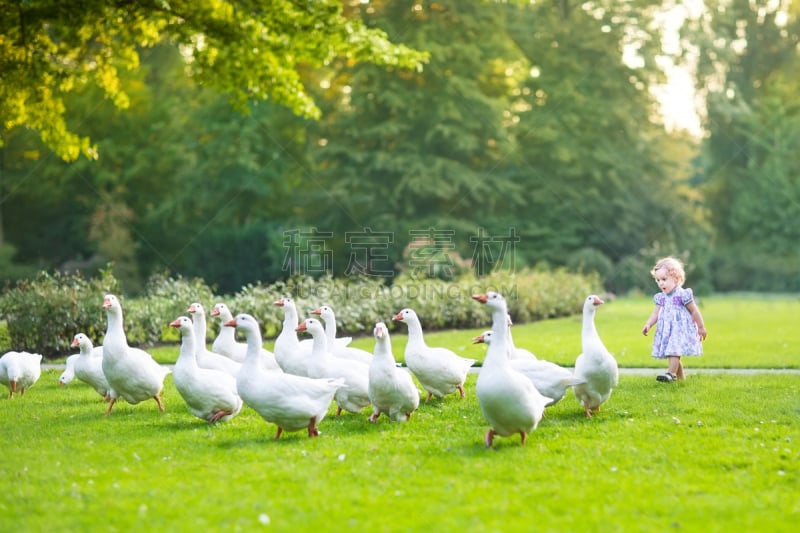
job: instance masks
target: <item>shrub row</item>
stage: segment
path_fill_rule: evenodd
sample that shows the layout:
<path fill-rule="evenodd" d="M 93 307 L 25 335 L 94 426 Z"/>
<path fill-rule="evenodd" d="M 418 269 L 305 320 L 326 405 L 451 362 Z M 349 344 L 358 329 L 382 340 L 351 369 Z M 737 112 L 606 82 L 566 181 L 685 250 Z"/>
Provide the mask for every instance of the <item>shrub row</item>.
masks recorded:
<path fill-rule="evenodd" d="M 260 320 L 265 339 L 275 337 L 282 327 L 283 311 L 273 303 L 284 295 L 293 297 L 301 319 L 321 305 L 329 305 L 335 310 L 339 333 L 347 335 L 366 335 L 377 320 L 384 320 L 392 329 L 391 317 L 404 307 L 413 307 L 420 316 L 426 330 L 478 327 L 487 323 L 487 312 L 469 298 L 474 293 L 497 290 L 508 298 L 512 319 L 518 323 L 578 313 L 586 295 L 598 290 L 600 279 L 594 275 L 575 274 L 564 271 L 543 272 L 527 271 L 513 273 L 497 273 L 478 279 L 470 276 L 454 281 L 401 277 L 389 286 L 376 278 L 324 278 L 298 277 L 268 285 L 247 285 L 234 295 L 219 296 L 201 280 L 157 274 L 150 279 L 143 295 L 136 298 L 120 297 L 125 314 L 125 328 L 131 345 L 149 346 L 177 340 L 176 333 L 167 325 L 177 316 L 187 314 L 187 307 L 193 302 L 201 302 L 209 312 L 215 302 L 224 301 L 234 313 L 248 312 Z M 87 279 L 78 274 L 55 274 L 41 273 L 32 281 L 23 281 L 0 296 L 0 320 L 6 320 L 10 346 L 0 347 L 34 351 L 53 357 L 69 352 L 73 335 L 81 330 L 99 344 L 106 329 L 106 315 L 101 306 L 104 293 L 117 293 L 119 284 L 110 270 L 103 270 L 97 278 Z M 209 340 L 215 336 L 219 327 L 218 322 L 208 317 Z"/>

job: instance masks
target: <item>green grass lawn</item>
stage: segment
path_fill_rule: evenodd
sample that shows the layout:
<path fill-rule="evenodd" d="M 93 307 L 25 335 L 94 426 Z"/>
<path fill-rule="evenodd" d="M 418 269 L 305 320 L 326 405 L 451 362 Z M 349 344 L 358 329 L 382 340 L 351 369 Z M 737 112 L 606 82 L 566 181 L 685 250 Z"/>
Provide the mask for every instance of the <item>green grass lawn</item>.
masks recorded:
<path fill-rule="evenodd" d="M 545 419 L 522 447 L 518 437 L 496 439 L 492 450 L 482 444 L 487 427 L 474 394 L 475 374 L 469 375 L 465 400 L 452 395 L 421 406 L 408 423 L 367 423 L 368 409 L 360 415 L 329 416 L 320 425 L 322 437 L 311 440 L 298 431 L 274 441 L 275 428 L 247 407 L 230 422 L 211 426 L 190 415 L 168 376 L 165 391 L 166 413 L 159 413 L 153 401 L 134 406 L 119 401 L 110 417 L 104 417 L 105 403 L 87 386 L 77 381 L 65 389 L 56 385 L 60 370 L 47 370 L 24 398 L 0 399 L 0 476 L 6 483 L 0 495 L 0 524 L 18 531 L 250 531 L 263 528 L 278 531 L 631 531 L 794 531 L 800 515 L 800 478 L 797 419 L 800 414 L 800 374 L 691 374 L 694 367 L 797 367 L 800 334 L 795 322 L 800 303 L 794 298 L 715 297 L 700 301 L 709 332 L 705 356 L 688 361 L 686 382 L 660 384 L 650 376 L 622 375 L 617 389 L 596 417 L 587 420 L 572 393 L 547 411 Z M 649 340 L 639 332 L 652 306 L 648 299 L 618 300 L 602 306 L 597 313 L 598 332 L 623 366 L 664 366 L 649 357 Z M 571 365 L 580 348 L 580 321 L 575 317 L 513 327 L 517 343 L 550 360 Z M 427 339 L 482 358 L 485 348 L 468 344 L 477 331 L 431 333 Z M 158 348 L 158 357 L 173 362 L 177 347 Z M 392 336 L 395 353 L 401 355 L 405 339 L 397 333 Z M 357 339 L 356 343 L 371 350 L 371 339 Z"/>
<path fill-rule="evenodd" d="M 708 337 L 704 343 L 704 356 L 685 358 L 684 363 L 689 372 L 692 367 L 705 368 L 800 368 L 800 329 L 797 324 L 800 313 L 800 299 L 796 296 L 773 297 L 738 295 L 700 298 L 698 302 L 708 331 Z M 602 339 L 622 367 L 642 367 L 665 368 L 667 363 L 650 357 L 653 332 L 646 337 L 641 334 L 641 329 L 654 306 L 651 298 L 622 298 L 605 303 L 596 313 L 596 325 Z M 567 366 L 572 366 L 581 349 L 581 316 L 568 317 L 512 326 L 512 333 L 517 346 L 529 349 L 539 357 Z M 487 327 L 466 331 L 431 332 L 426 334 L 428 344 L 447 346 L 464 356 L 482 360 L 485 353 L 485 345 L 470 345 L 470 339 L 490 327 L 490 320 L 487 314 Z M 397 359 L 402 360 L 406 329 L 402 324 L 393 334 L 393 348 Z M 371 338 L 358 338 L 353 344 L 371 351 L 373 343 Z"/>

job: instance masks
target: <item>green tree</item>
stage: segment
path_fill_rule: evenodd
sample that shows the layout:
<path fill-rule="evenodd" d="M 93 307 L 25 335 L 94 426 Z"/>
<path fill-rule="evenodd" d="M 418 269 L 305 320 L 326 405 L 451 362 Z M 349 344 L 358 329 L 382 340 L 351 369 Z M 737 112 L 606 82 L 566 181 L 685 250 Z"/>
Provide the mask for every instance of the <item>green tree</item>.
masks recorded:
<path fill-rule="evenodd" d="M 704 231 L 687 231 L 699 218 L 686 175 L 676 169 L 675 160 L 666 154 L 689 150 L 689 140 L 665 132 L 657 104 L 649 88 L 664 79 L 655 57 L 661 52 L 658 28 L 650 22 L 658 5 L 652 2 L 587 4 L 566 1 L 507 8 L 508 28 L 524 57 L 529 74 L 522 85 L 514 121 L 519 150 L 507 171 L 520 186 L 520 198 L 526 206 L 518 226 L 528 242 L 528 260 L 562 265 L 572 252 L 588 247 L 617 262 L 658 242 L 680 249 L 697 244 Z M 639 65 L 624 61 L 625 46 L 637 48 Z"/>
<path fill-rule="evenodd" d="M 494 4 L 481 2 L 429 2 L 395 1 L 356 6 L 366 25 L 384 27 L 391 37 L 430 52 L 430 63 L 423 72 L 384 73 L 370 65 L 352 66 L 338 62 L 314 74 L 325 118 L 314 128 L 313 182 L 307 191 L 307 214 L 314 213 L 321 226 L 332 230 L 338 239 L 347 231 L 371 230 L 377 232 L 390 232 L 393 236 L 387 269 L 395 268 L 412 236 L 411 230 L 451 232 L 447 246 L 454 245 L 460 254 L 469 257 L 468 236 L 482 224 L 476 215 L 482 206 L 495 205 L 503 194 L 513 195 L 514 186 L 495 172 L 506 153 L 513 151 L 513 139 L 503 121 L 517 80 L 512 70 L 517 55 L 505 32 L 502 14 Z"/>
<path fill-rule="evenodd" d="M 12 162 L 5 174 L 17 201 L 6 206 L 8 236 L 20 245 L 19 258 L 24 262 L 59 267 L 93 269 L 111 261 L 126 290 L 138 290 L 148 272 L 167 270 L 208 277 L 229 290 L 258 279 L 271 280 L 279 276 L 275 248 L 281 241 L 276 228 L 291 209 L 292 166 L 302 159 L 296 140 L 304 123 L 282 107 L 268 104 L 257 106 L 247 115 L 238 114 L 223 96 L 198 86 L 183 75 L 183 61 L 175 47 L 165 44 L 149 49 L 140 68 L 124 77 L 133 106 L 121 111 L 90 87 L 69 97 L 70 116 L 91 113 L 93 121 L 86 128 L 104 154 L 98 161 L 82 159 L 69 163 L 47 156 L 48 150 L 31 139 L 11 139 L 5 150 Z M 31 205 L 47 206 L 29 213 Z"/>
<path fill-rule="evenodd" d="M 800 232 L 795 222 L 800 214 L 800 176 L 797 155 L 800 144 L 800 110 L 795 99 L 800 86 L 798 47 L 800 28 L 797 3 L 777 2 L 768 4 L 737 1 L 706 3 L 706 9 L 687 29 L 684 38 L 694 46 L 698 54 L 697 85 L 706 102 L 706 128 L 709 134 L 704 150 L 706 196 L 717 233 L 715 260 L 718 287 L 723 289 L 800 290 L 800 247 Z"/>
<path fill-rule="evenodd" d="M 0 247 L 5 233 L 12 233 L 20 257 L 47 267 L 78 257 L 83 266 L 96 251 L 109 256 L 134 279 L 138 276 L 136 262 L 177 269 L 192 261 L 191 245 L 213 218 L 218 225 L 239 223 L 251 227 L 264 215 L 248 205 L 267 196 L 272 200 L 269 221 L 288 206 L 272 193 L 293 180 L 282 174 L 282 161 L 292 159 L 292 144 L 272 130 L 290 128 L 292 136 L 302 124 L 271 105 L 255 105 L 268 98 L 301 116 L 318 119 L 319 110 L 301 81 L 301 71 L 343 58 L 354 64 L 366 62 L 399 69 L 420 67 L 426 54 L 389 42 L 385 34 L 343 14 L 341 1 L 331 0 L 301 5 L 288 1 L 218 3 L 209 1 L 88 2 L 71 4 L 53 0 L 35 3 L 0 0 L 0 152 L 0 226 L 12 224 L 11 232 L 0 231 Z M 177 240 L 165 225 L 166 217 L 182 213 L 195 230 L 181 230 Z M 36 223 L 43 231 L 21 237 L 25 222 L 33 222 L 24 210 L 37 205 Z M 51 162 L 48 147 L 65 161 L 77 160 L 73 167 Z M 103 166 L 91 167 L 79 156 L 94 160 L 102 152 Z M 226 102 L 199 87 L 207 87 L 228 97 Z M 233 230 L 214 231 L 223 241 Z M 233 120 L 231 108 L 245 113 Z"/>
<path fill-rule="evenodd" d="M 302 116 L 319 117 L 319 110 L 303 86 L 299 70 L 305 66 L 321 66 L 340 56 L 350 61 L 405 67 L 419 67 L 426 55 L 389 41 L 380 29 L 365 27 L 359 20 L 344 17 L 340 0 L 326 0 L 301 4 L 288 0 L 217 2 L 210 0 L 187 0 L 120 2 L 89 0 L 79 3 L 50 0 L 34 2 L 0 0 L 0 72 L 4 73 L 0 89 L 0 114 L 4 131 L 19 125 L 38 130 L 44 142 L 66 160 L 75 160 L 81 155 L 95 159 L 97 152 L 89 137 L 75 132 L 65 119 L 65 96 L 90 83 L 96 85 L 118 107 L 128 107 L 130 100 L 119 73 L 139 67 L 141 51 L 167 39 L 180 48 L 186 60 L 187 70 L 198 82 L 227 94 L 238 108 L 245 109 L 249 101 L 272 98 Z"/>

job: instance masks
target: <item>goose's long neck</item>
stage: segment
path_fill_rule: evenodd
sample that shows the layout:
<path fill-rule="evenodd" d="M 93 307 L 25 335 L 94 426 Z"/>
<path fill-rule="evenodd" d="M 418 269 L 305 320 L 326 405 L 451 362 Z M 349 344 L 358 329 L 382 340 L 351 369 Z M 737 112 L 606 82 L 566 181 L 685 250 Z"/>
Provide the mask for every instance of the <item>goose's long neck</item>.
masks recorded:
<path fill-rule="evenodd" d="M 328 346 L 327 337 L 324 331 L 319 331 L 312 334 L 312 353 L 315 358 L 327 358 L 328 354 Z"/>
<path fill-rule="evenodd" d="M 195 349 L 203 348 L 205 345 L 207 327 L 206 324 L 205 315 L 199 312 L 194 314 L 194 325 L 195 345 Z"/>
<path fill-rule="evenodd" d="M 422 348 L 426 346 L 421 325 L 418 319 L 412 319 L 407 322 L 408 334 L 408 342 L 410 346 Z"/>
<path fill-rule="evenodd" d="M 197 367 L 196 352 L 196 333 L 192 331 L 193 332 L 187 332 L 182 334 L 182 338 L 181 347 L 179 353 L 179 360 L 183 364 L 187 364 L 193 367 Z"/>
<path fill-rule="evenodd" d="M 509 328 L 505 309 L 493 309 L 492 314 L 492 341 L 486 355 L 484 366 L 509 366 L 508 347 Z"/>
<path fill-rule="evenodd" d="M 115 312 L 110 310 L 107 313 L 107 329 L 104 340 L 104 344 L 107 344 L 110 338 L 113 342 L 115 339 L 127 348 L 127 341 L 123 325 L 123 317 L 121 309 Z"/>
<path fill-rule="evenodd" d="M 247 366 L 250 369 L 259 367 L 260 363 L 262 345 L 263 343 L 260 331 L 246 330 L 246 339 L 247 349 L 245 359 L 241 367 Z"/>
<path fill-rule="evenodd" d="M 286 338 L 294 339 L 295 342 L 299 342 L 296 330 L 299 324 L 298 316 L 296 309 L 292 306 L 284 305 L 284 317 L 282 330 L 280 335 Z"/>
<path fill-rule="evenodd" d="M 235 328 L 229 327 L 224 326 L 225 323 L 230 321 L 233 317 L 230 312 L 221 312 L 219 316 L 220 318 L 220 324 L 222 324 L 220 328 L 220 337 L 225 340 L 235 341 Z"/>
<path fill-rule="evenodd" d="M 377 339 L 374 352 L 374 359 L 380 362 L 394 364 L 395 362 L 391 347 L 391 342 L 387 332 L 381 337 Z"/>
<path fill-rule="evenodd" d="M 298 314 L 296 309 L 293 304 L 289 305 L 285 305 L 284 308 L 285 317 L 284 320 L 284 324 L 288 324 L 292 328 L 290 329 L 295 329 L 299 324 Z"/>
<path fill-rule="evenodd" d="M 598 335 L 594 320 L 595 313 L 592 310 L 583 314 L 582 333 L 582 349 L 583 353 L 587 353 L 587 345 L 599 342 L 599 335 Z"/>
<path fill-rule="evenodd" d="M 329 317 L 325 322 L 325 332 L 328 342 L 332 343 L 335 341 L 337 330 L 337 326 L 336 321 L 334 317 Z"/>

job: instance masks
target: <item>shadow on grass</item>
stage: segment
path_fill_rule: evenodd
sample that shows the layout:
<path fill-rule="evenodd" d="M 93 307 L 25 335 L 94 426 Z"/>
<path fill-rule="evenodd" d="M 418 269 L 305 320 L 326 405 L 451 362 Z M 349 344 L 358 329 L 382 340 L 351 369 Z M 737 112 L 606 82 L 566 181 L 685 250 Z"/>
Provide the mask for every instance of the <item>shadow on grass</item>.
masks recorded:
<path fill-rule="evenodd" d="M 216 444 L 219 449 L 228 451 L 233 450 L 242 450 L 251 449 L 255 447 L 274 446 L 296 446 L 298 442 L 313 440 L 308 437 L 306 429 L 294 432 L 284 432 L 279 439 L 274 439 L 278 428 L 273 424 L 269 424 L 264 427 L 264 431 L 260 433 L 257 430 L 249 431 L 245 434 L 240 433 L 228 439 L 220 439 Z M 323 434 L 316 438 L 325 438 L 323 430 Z"/>

